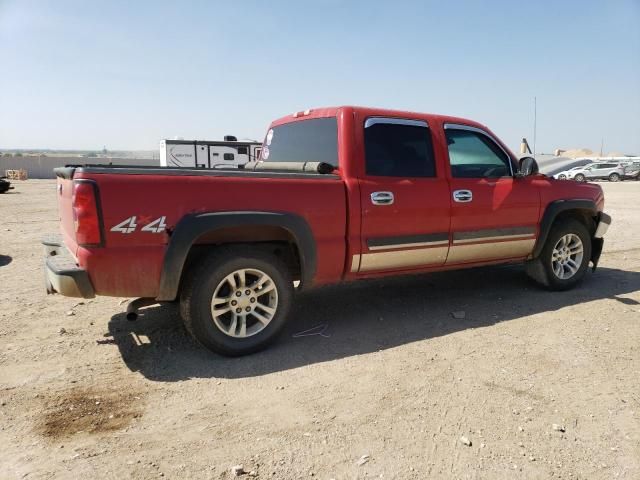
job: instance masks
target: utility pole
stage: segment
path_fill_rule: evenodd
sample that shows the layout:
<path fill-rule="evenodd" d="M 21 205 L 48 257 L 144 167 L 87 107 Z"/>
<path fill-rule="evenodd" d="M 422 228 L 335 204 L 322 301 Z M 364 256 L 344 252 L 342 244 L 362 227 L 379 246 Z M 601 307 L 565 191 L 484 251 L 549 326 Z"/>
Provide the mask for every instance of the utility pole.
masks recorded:
<path fill-rule="evenodd" d="M 534 96 L 534 122 L 533 143 L 533 155 L 535 159 L 536 151 L 536 144 L 537 124 L 537 97 Z"/>
<path fill-rule="evenodd" d="M 603 146 L 604 140 L 602 137 L 601 141 L 600 156 L 601 158 L 603 155 Z"/>

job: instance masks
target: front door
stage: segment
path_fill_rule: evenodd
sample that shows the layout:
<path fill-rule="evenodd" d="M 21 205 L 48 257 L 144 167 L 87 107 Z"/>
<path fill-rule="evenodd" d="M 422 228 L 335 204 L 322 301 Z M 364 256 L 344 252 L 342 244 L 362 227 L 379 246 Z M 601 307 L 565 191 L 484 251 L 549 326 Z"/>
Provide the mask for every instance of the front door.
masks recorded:
<path fill-rule="evenodd" d="M 361 255 L 356 255 L 352 262 L 352 271 L 362 273 L 420 268 L 445 264 L 449 246 L 449 215 L 450 211 L 449 188 L 444 172 L 436 172 L 431 134 L 428 124 L 423 120 L 380 117 L 359 118 L 362 123 L 365 155 L 365 174 L 360 178 L 361 209 Z"/>
<path fill-rule="evenodd" d="M 489 133 L 477 128 L 454 124 L 445 124 L 451 174 L 451 192 L 452 200 L 451 235 L 452 243 L 446 263 L 451 264 L 480 262 L 501 259 L 518 259 L 526 257 L 532 252 L 536 239 L 540 205 L 538 189 L 532 183 L 532 177 L 516 178 L 513 171 L 514 167 L 509 155 L 493 138 Z"/>

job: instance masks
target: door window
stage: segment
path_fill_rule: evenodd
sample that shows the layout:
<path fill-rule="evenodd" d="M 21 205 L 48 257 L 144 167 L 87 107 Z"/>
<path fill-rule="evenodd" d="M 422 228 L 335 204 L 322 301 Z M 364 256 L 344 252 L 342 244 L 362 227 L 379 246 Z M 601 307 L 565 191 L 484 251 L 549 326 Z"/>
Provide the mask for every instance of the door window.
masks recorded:
<path fill-rule="evenodd" d="M 411 177 L 435 177 L 435 166 L 431 136 L 427 123 L 423 121 L 375 117 L 366 120 L 364 131 L 366 174 L 372 176 Z"/>
<path fill-rule="evenodd" d="M 510 160 L 506 153 L 492 140 L 487 136 L 479 132 L 464 129 L 446 128 L 445 133 L 447 139 L 452 176 L 456 178 L 491 178 L 511 176 L 511 169 Z"/>

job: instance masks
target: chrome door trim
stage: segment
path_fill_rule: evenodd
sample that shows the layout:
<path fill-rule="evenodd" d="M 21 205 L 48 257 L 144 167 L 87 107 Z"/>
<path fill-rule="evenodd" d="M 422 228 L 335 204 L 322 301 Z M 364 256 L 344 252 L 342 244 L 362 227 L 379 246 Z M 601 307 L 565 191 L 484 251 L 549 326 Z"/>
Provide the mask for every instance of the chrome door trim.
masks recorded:
<path fill-rule="evenodd" d="M 506 156 L 509 160 L 509 164 L 511 175 L 511 177 L 514 177 L 513 164 L 513 160 L 511 156 L 501 145 L 496 138 L 484 130 L 479 128 L 457 123 L 445 123 L 443 128 L 445 129 L 465 130 L 481 134 L 490 139 Z"/>
<path fill-rule="evenodd" d="M 389 245 L 373 246 L 369 246 L 367 250 L 371 251 L 388 250 L 403 249 L 415 247 L 420 247 L 433 246 L 431 247 L 439 246 L 448 245 L 448 239 L 443 241 L 420 242 Z"/>
<path fill-rule="evenodd" d="M 454 240 L 452 244 L 455 245 L 462 245 L 466 244 L 486 242 L 493 241 L 510 240 L 514 240 L 527 239 L 534 238 L 533 234 L 521 234 L 519 235 L 505 235 L 489 237 L 469 239 L 459 240 Z"/>
<path fill-rule="evenodd" d="M 394 202 L 394 196 L 393 192 L 387 191 L 377 191 L 370 194 L 371 201 L 373 205 L 392 205 Z"/>
<path fill-rule="evenodd" d="M 367 247 L 369 251 L 398 249 L 415 247 L 420 246 L 437 246 L 448 245 L 449 241 L 449 232 L 442 232 L 440 233 L 433 233 L 417 235 L 410 235 L 390 237 L 385 237 L 371 238 L 367 239 Z"/>
<path fill-rule="evenodd" d="M 535 238 L 537 228 L 529 226 L 521 226 L 519 227 L 511 227 L 491 229 L 486 229 L 470 231 L 461 231 L 453 232 L 452 239 L 454 244 L 459 244 L 476 243 L 497 240 L 510 240 Z"/>

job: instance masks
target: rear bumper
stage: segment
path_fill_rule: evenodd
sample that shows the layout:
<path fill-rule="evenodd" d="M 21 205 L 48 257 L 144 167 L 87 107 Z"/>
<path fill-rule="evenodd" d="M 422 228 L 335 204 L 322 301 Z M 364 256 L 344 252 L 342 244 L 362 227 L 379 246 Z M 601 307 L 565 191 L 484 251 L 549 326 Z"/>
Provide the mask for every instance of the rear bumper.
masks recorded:
<path fill-rule="evenodd" d="M 85 270 L 78 266 L 75 260 L 64 245 L 60 237 L 54 236 L 45 238 L 42 242 L 45 254 L 44 261 L 44 277 L 46 290 L 48 294 L 57 293 L 68 297 L 87 298 L 95 298 L 95 292 L 88 274 Z"/>

